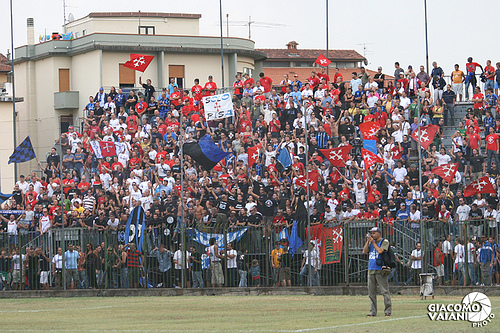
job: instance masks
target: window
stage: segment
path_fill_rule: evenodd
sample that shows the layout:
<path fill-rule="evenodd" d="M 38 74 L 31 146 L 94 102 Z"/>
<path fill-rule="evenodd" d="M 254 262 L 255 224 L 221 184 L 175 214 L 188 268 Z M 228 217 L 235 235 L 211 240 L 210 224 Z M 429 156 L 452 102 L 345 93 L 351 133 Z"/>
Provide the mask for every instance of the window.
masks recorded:
<path fill-rule="evenodd" d="M 155 27 L 153 26 L 139 26 L 139 34 L 154 35 L 155 35 Z"/>
<path fill-rule="evenodd" d="M 69 69 L 59 69 L 59 92 L 70 91 L 70 76 Z"/>
<path fill-rule="evenodd" d="M 288 61 L 266 61 L 263 63 L 263 67 L 290 67 L 290 62 Z"/>
<path fill-rule="evenodd" d="M 184 65 L 169 65 L 169 73 L 168 71 L 169 78 L 175 78 L 179 89 L 182 89 L 184 86 Z M 170 79 L 169 82 L 170 84 Z"/>
<path fill-rule="evenodd" d="M 135 84 L 135 70 L 129 68 L 124 66 L 124 64 L 119 64 L 119 87 L 124 88 L 133 88 Z"/>
<path fill-rule="evenodd" d="M 313 67 L 313 63 L 312 62 L 304 61 L 296 61 L 298 62 L 294 62 L 294 67 Z"/>
<path fill-rule="evenodd" d="M 85 36 L 87 33 L 86 29 L 83 29 L 82 34 L 82 36 Z"/>
<path fill-rule="evenodd" d="M 68 128 L 73 125 L 73 116 L 71 115 L 61 115 L 60 118 L 60 128 L 61 132 L 60 134 L 67 132 L 68 132 Z"/>
<path fill-rule="evenodd" d="M 243 74 L 249 74 L 250 77 L 253 77 L 253 73 L 254 69 L 245 67 L 243 69 Z"/>

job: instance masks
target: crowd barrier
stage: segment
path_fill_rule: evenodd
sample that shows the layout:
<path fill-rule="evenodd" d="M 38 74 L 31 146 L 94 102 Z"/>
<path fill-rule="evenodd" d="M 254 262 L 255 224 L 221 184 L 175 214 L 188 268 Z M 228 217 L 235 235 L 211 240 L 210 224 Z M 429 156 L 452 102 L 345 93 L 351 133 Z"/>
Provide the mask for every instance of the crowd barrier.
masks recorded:
<path fill-rule="evenodd" d="M 452 252 L 455 247 L 455 238 L 461 239 L 463 245 L 472 242 L 476 250 L 489 235 L 498 240 L 498 222 L 494 220 L 473 220 L 445 224 L 439 221 L 423 221 L 419 224 L 410 224 L 399 221 L 389 224 L 373 220 L 355 220 L 344 223 L 324 223 L 309 225 L 305 222 L 296 222 L 292 225 L 249 227 L 222 225 L 209 225 L 181 228 L 173 227 L 167 223 L 154 228 L 147 227 L 142 235 L 141 264 L 137 277 L 132 274 L 124 261 L 123 248 L 129 238 L 124 228 L 116 230 L 89 228 L 50 229 L 42 235 L 35 231 L 21 232 L 15 236 L 0 232 L 0 248 L 5 254 L 4 258 L 0 257 L 0 290 L 18 289 L 69 288 L 119 288 L 204 287 L 219 286 L 212 284 L 212 270 L 209 266 L 208 253 L 210 239 L 215 238 L 222 253 L 221 264 L 224 283 L 220 286 L 233 287 L 262 286 L 301 286 L 316 285 L 327 286 L 365 284 L 367 280 L 368 255 L 362 253 L 369 229 L 375 225 L 381 228 L 383 237 L 389 240 L 398 259 L 397 267 L 393 269 L 389 278 L 391 284 L 419 284 L 418 274 L 422 272 L 436 273 L 434 266 L 434 251 L 438 242 L 442 242 L 447 234 L 451 234 Z M 435 282 L 459 285 L 490 283 L 477 258 L 473 258 L 465 251 L 464 263 L 456 265 L 450 257 L 445 258 L 445 276 L 437 278 Z M 57 256 L 58 248 L 66 249 L 70 243 L 86 254 L 74 274 L 63 265 L 62 270 L 54 270 L 53 259 Z M 38 260 L 41 252 L 50 261 L 47 286 L 39 283 L 43 271 Z M 421 269 L 412 268 L 411 254 L 419 241 L 422 245 Z M 12 251 L 21 252 L 25 260 L 22 270 L 12 270 Z M 201 264 L 196 266 L 187 254 L 184 258 L 180 255 L 186 251 L 191 252 L 191 246 L 200 254 Z M 284 255 L 281 249 L 287 245 L 290 255 Z M 490 275 L 496 283 L 500 282 L 494 271 Z M 306 259 L 310 250 L 312 260 L 310 264 Z M 233 252 L 228 252 L 228 243 L 232 244 Z M 236 253 L 235 259 L 228 258 L 230 253 Z M 88 245 L 93 251 L 87 252 Z M 160 250 L 163 244 L 166 251 Z"/>

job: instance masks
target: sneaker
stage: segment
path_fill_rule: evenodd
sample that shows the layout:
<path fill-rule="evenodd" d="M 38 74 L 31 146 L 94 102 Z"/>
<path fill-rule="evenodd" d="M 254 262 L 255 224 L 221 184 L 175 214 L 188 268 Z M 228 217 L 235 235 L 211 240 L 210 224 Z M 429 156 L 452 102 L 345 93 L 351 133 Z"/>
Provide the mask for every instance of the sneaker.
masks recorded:
<path fill-rule="evenodd" d="M 480 287 L 481 286 L 485 286 L 484 283 L 481 283 Z"/>
<path fill-rule="evenodd" d="M 387 313 L 386 312 L 385 317 L 390 317 L 391 315 L 391 313 Z"/>
<path fill-rule="evenodd" d="M 367 317 L 376 317 L 376 315 L 372 314 L 368 314 Z"/>

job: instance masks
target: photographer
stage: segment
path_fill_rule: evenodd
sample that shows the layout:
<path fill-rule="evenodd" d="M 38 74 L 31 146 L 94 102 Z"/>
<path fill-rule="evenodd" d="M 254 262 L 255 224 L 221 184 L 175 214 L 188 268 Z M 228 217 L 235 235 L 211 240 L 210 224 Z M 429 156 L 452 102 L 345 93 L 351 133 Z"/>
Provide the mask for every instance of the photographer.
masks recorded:
<path fill-rule="evenodd" d="M 389 249 L 389 240 L 381 238 L 381 230 L 374 226 L 366 236 L 366 242 L 363 249 L 363 254 L 369 254 L 368 269 L 368 290 L 371 303 L 370 313 L 366 316 L 373 317 L 377 315 L 377 298 L 376 294 L 377 290 L 377 284 L 380 288 L 381 294 L 384 296 L 385 316 L 391 316 L 392 309 L 392 305 L 389 291 L 388 276 L 390 274 L 390 270 L 383 266 L 383 262 L 381 254 Z"/>

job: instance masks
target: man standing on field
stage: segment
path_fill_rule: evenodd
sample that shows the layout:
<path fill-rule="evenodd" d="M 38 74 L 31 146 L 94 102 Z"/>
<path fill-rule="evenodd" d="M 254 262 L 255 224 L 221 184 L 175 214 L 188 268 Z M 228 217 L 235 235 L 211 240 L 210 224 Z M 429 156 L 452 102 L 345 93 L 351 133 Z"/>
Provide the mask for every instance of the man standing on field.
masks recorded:
<path fill-rule="evenodd" d="M 388 276 L 391 270 L 382 269 L 383 262 L 381 254 L 388 250 L 390 245 L 388 239 L 381 239 L 381 230 L 376 227 L 372 227 L 366 238 L 367 239 L 363 249 L 363 254 L 369 254 L 368 271 L 368 289 L 371 306 L 369 314 L 366 316 L 373 317 L 377 315 L 377 284 L 379 287 L 382 295 L 384 296 L 385 316 L 391 316 L 392 309 L 392 305 L 389 291 Z"/>

